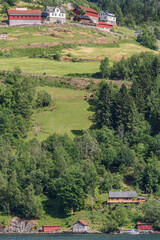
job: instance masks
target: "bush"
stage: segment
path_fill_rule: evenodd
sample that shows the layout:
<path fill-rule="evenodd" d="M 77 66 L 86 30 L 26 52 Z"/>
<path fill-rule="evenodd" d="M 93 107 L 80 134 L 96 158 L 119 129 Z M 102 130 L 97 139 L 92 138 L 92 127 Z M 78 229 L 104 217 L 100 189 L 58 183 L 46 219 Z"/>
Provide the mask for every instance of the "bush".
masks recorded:
<path fill-rule="evenodd" d="M 42 90 L 38 92 L 38 95 L 36 101 L 36 108 L 40 108 L 50 106 L 52 102 L 52 100 L 51 95 L 46 92 Z"/>
<path fill-rule="evenodd" d="M 137 38 L 137 42 L 138 42 L 144 46 L 153 50 L 158 50 L 158 46 L 156 44 L 156 38 L 154 34 L 146 30 L 144 30 L 142 35 L 139 35 Z"/>
<path fill-rule="evenodd" d="M 54 56 L 54 60 L 60 61 L 61 60 L 61 56 L 60 52 L 57 52 Z"/>

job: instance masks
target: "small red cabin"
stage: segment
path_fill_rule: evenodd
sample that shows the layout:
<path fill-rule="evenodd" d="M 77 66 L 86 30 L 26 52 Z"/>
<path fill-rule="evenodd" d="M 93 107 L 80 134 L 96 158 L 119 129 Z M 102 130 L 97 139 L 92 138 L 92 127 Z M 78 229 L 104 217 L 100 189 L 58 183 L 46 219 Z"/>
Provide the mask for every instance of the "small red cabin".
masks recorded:
<path fill-rule="evenodd" d="M 144 223 L 138 222 L 137 225 L 138 230 L 153 230 L 153 224 L 151 223 Z"/>
<path fill-rule="evenodd" d="M 42 228 L 43 232 L 52 231 L 54 231 L 61 230 L 61 226 L 59 225 L 43 225 Z"/>

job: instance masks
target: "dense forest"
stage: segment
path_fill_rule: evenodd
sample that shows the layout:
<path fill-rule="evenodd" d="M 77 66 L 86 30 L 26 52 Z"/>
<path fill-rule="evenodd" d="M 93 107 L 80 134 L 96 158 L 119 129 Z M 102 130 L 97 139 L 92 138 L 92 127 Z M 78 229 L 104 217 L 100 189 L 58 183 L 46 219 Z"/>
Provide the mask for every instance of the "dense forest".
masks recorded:
<path fill-rule="evenodd" d="M 105 194 L 110 190 L 124 190 L 126 185 L 142 194 L 146 193 L 154 194 L 154 200 L 149 200 L 144 205 L 139 207 L 139 212 L 130 214 L 130 207 L 119 206 L 106 208 L 105 215 L 109 222 L 102 224 L 102 230 L 108 231 L 117 229 L 128 221 L 135 222 L 139 220 L 153 222 L 155 228 L 160 229 L 159 199 L 160 193 L 160 108 L 160 57 L 149 53 L 143 53 L 133 56 L 127 60 L 123 59 L 113 65 L 112 69 L 108 69 L 112 78 L 116 79 L 120 77 L 131 82 L 130 89 L 124 83 L 119 90 L 117 85 L 109 84 L 104 80 L 99 84 L 98 88 L 93 90 L 89 100 L 90 109 L 93 113 L 93 123 L 91 129 L 82 132 L 73 139 L 66 135 L 53 134 L 41 143 L 34 139 L 26 142 L 27 131 L 31 126 L 31 116 L 35 108 L 42 108 L 50 105 L 53 100 L 50 95 L 42 91 L 36 93 L 36 84 L 33 79 L 22 76 L 19 68 L 12 72 L 0 72 L 0 87 L 0 154 L 0 208 L 3 213 L 16 215 L 27 218 L 39 218 L 43 213 L 43 204 L 41 200 L 43 195 L 54 201 L 57 201 L 62 212 L 67 215 L 85 208 L 85 199 L 91 196 L 90 210 L 95 210 L 94 200 L 95 190 Z M 148 204 L 152 204 L 152 208 L 148 208 Z"/>

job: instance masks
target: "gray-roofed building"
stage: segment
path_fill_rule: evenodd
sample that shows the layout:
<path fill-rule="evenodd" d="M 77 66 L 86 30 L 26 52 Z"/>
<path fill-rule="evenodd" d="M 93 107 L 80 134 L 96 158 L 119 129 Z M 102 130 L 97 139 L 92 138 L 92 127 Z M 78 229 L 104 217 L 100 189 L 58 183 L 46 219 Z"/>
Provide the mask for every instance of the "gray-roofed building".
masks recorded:
<path fill-rule="evenodd" d="M 74 21 L 77 21 L 82 24 L 87 24 L 88 25 L 93 24 L 93 23 L 92 19 L 88 18 L 90 17 L 86 15 L 78 15 L 74 17 Z"/>
<path fill-rule="evenodd" d="M 102 10 L 98 15 L 98 19 L 99 21 L 108 23 L 114 25 L 116 25 L 116 18 L 115 14 L 112 13 L 108 11 L 104 11 Z"/>
<path fill-rule="evenodd" d="M 143 31 L 139 30 L 137 31 L 135 31 L 135 37 L 136 37 L 143 34 Z"/>
<path fill-rule="evenodd" d="M 62 7 L 53 7 L 47 6 L 45 11 L 48 15 L 46 19 L 46 20 L 50 22 L 54 22 L 59 21 L 63 23 L 66 22 L 66 12 L 64 8 Z"/>
<path fill-rule="evenodd" d="M 137 192 L 135 191 L 110 191 L 109 194 L 109 198 L 108 203 L 134 203 L 145 202 L 145 198 L 143 197 L 137 197 Z"/>

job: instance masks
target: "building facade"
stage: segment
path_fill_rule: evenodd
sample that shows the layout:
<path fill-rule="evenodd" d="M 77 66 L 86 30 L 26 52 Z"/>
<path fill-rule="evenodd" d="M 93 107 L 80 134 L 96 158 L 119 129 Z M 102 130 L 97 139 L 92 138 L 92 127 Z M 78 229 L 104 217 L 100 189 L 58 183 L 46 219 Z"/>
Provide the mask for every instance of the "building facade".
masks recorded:
<path fill-rule="evenodd" d="M 28 10 L 25 8 L 26 9 L 19 8 L 21 9 L 12 10 L 8 10 L 8 18 L 9 24 L 10 26 L 21 25 L 25 25 L 25 24 L 29 25 L 33 25 L 38 24 L 36 25 L 41 25 L 41 20 L 42 22 L 41 15 L 41 11 L 39 10 Z"/>
<path fill-rule="evenodd" d="M 137 192 L 135 191 L 113 191 L 111 192 L 110 190 L 109 195 L 109 199 L 107 203 L 133 203 L 137 203 L 146 202 L 145 197 L 139 197 L 137 196 Z"/>
<path fill-rule="evenodd" d="M 138 222 L 137 225 L 138 230 L 153 230 L 153 224 L 151 223 L 146 223 Z"/>
<path fill-rule="evenodd" d="M 47 12 L 47 16 L 46 20 L 50 22 L 54 22 L 53 23 L 57 21 L 59 21 L 63 23 L 66 22 L 66 12 L 64 8 L 62 7 L 53 7 L 47 6 L 45 12 L 46 14 Z"/>
<path fill-rule="evenodd" d="M 93 24 L 93 21 L 86 15 L 78 15 L 74 17 L 74 21 L 78 21 L 80 24 L 84 24 L 89 25 Z"/>
<path fill-rule="evenodd" d="M 95 10 L 91 8 L 87 8 L 82 6 L 78 6 L 72 11 L 77 15 L 81 15 L 81 10 L 84 10 L 85 11 L 85 15 L 87 15 L 94 23 L 98 23 L 98 14 Z"/>
<path fill-rule="evenodd" d="M 112 12 L 104 11 L 102 10 L 98 15 L 98 20 L 102 22 L 107 22 L 105 23 L 111 24 L 115 26 L 116 24 L 116 18 L 115 14 L 111 13 Z"/>
<path fill-rule="evenodd" d="M 88 231 L 89 228 L 87 223 L 82 220 L 81 220 L 77 221 L 77 222 L 73 224 L 73 232 L 84 232 Z"/>
<path fill-rule="evenodd" d="M 42 227 L 42 231 L 45 232 L 50 231 L 54 231 L 61 230 L 61 226 L 59 225 L 43 225 Z"/>

